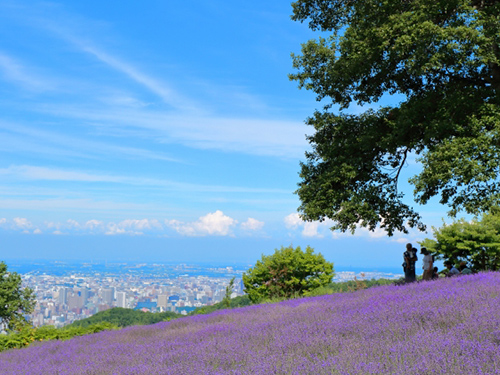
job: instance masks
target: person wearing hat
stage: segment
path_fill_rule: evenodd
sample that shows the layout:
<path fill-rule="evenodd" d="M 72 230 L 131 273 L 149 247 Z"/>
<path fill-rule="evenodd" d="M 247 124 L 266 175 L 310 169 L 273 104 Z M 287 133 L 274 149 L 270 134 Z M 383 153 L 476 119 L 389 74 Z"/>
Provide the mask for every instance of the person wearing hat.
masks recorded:
<path fill-rule="evenodd" d="M 433 258 L 429 251 L 424 247 L 422 247 L 421 250 L 421 254 L 425 255 L 424 256 L 423 261 L 423 280 L 431 280 L 433 275 Z"/>

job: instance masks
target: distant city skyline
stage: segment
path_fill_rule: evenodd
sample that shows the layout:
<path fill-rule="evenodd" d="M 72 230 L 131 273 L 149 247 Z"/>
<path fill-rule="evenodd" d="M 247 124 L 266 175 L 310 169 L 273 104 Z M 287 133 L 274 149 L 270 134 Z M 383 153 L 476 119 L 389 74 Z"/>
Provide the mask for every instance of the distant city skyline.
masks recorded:
<path fill-rule="evenodd" d="M 308 148 L 305 135 L 313 131 L 303 123 L 320 106 L 312 93 L 297 88 L 287 77 L 293 71 L 290 53 L 300 53 L 300 44 L 317 37 L 306 25 L 290 21 L 291 6 L 289 1 L 240 3 L 217 0 L 209 2 L 131 2 L 116 4 L 91 0 L 83 2 L 58 1 L 52 2 L 21 0 L 0 3 L 0 193 L 0 259 L 62 259 L 212 261 L 253 263 L 263 254 L 269 254 L 282 245 L 311 246 L 335 264 L 349 266 L 389 267 L 399 264 L 405 242 L 416 242 L 432 235 L 415 232 L 387 237 L 383 231 L 358 230 L 355 234 L 330 232 L 331 221 L 303 223 L 297 214 L 298 198 L 294 193 L 299 181 L 299 164 Z M 447 210 L 434 202 L 420 208 L 425 224 L 439 226 Z M 411 204 L 412 187 L 405 181 L 420 168 L 412 156 L 402 173 L 400 190 L 406 193 Z M 383 97 L 384 105 L 398 98 Z M 353 114 L 368 109 L 353 107 Z"/>

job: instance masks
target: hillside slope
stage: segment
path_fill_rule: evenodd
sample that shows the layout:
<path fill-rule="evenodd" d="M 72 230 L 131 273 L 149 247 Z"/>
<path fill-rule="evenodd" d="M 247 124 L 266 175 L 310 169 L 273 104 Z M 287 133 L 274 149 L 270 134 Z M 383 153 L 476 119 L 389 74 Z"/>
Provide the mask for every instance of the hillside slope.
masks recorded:
<path fill-rule="evenodd" d="M 178 318 L 183 315 L 172 312 L 151 313 L 119 307 L 116 307 L 111 309 L 99 312 L 90 317 L 75 321 L 67 327 L 87 327 L 94 324 L 105 322 L 121 327 L 125 327 L 135 325 L 147 325 Z"/>
<path fill-rule="evenodd" d="M 277 304 L 257 305 L 159 323 L 155 325 L 131 327 L 118 331 L 111 331 L 75 338 L 65 342 L 48 342 L 22 349 L 0 353 L 0 368 L 3 374 L 271 374 L 362 374 L 373 373 L 396 374 L 419 374 L 440 373 L 457 374 L 500 373 L 500 273 L 486 273 L 402 286 L 383 286 L 346 294 L 338 294 L 287 301 Z"/>

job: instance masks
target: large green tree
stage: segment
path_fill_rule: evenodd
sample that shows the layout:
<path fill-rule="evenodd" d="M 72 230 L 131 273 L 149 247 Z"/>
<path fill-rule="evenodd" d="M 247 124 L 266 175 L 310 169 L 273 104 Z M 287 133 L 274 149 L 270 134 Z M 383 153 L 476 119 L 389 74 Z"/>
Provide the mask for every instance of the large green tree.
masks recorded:
<path fill-rule="evenodd" d="M 274 254 L 268 256 L 262 255 L 261 260 L 257 261 L 255 265 L 243 274 L 243 282 L 245 287 L 245 291 L 252 302 L 257 302 L 264 299 L 283 298 L 289 298 L 303 295 L 307 292 L 330 283 L 334 275 L 333 263 L 326 261 L 321 253 L 315 254 L 313 249 L 308 246 L 303 252 L 300 247 L 294 248 L 290 246 L 276 249 Z"/>
<path fill-rule="evenodd" d="M 33 310 L 36 304 L 35 296 L 32 289 L 28 288 L 22 288 L 22 280 L 20 275 L 15 272 L 8 272 L 7 266 L 4 262 L 0 262 L 0 325 L 3 325 L 10 329 L 20 328 L 29 322 L 24 318 L 25 314 L 30 314 Z"/>
<path fill-rule="evenodd" d="M 302 218 L 309 221 L 330 218 L 336 222 L 332 229 L 354 230 L 358 224 L 373 230 L 379 225 L 391 236 L 395 230 L 406 232 L 409 226 L 424 230 L 425 226 L 418 212 L 403 200 L 403 194 L 398 188 L 400 173 L 409 156 L 416 157 L 423 167 L 421 172 L 411 179 L 416 203 L 423 204 L 436 195 L 454 217 L 459 210 L 474 214 L 486 211 L 500 201 L 500 0 L 300 0 L 293 3 L 293 21 L 308 21 L 310 28 L 321 32 L 321 36 L 302 45 L 302 55 L 292 55 L 296 73 L 289 76 L 301 87 L 314 91 L 325 106 L 306 121 L 316 132 L 308 138 L 312 148 L 301 167 L 301 180 L 297 192 L 301 201 L 300 211 Z M 400 104 L 387 107 L 377 106 L 358 115 L 346 113 L 351 105 L 375 105 L 384 95 L 396 95 L 392 98 Z"/>
<path fill-rule="evenodd" d="M 420 243 L 440 259 L 449 260 L 456 264 L 465 261 L 472 269 L 477 271 L 488 270 L 500 270 L 500 209 L 494 207 L 490 212 L 483 214 L 480 218 L 476 218 L 470 221 L 464 219 L 456 220 L 452 224 L 444 225 L 440 228 L 433 228 L 434 234 L 434 239 L 426 239 Z"/>

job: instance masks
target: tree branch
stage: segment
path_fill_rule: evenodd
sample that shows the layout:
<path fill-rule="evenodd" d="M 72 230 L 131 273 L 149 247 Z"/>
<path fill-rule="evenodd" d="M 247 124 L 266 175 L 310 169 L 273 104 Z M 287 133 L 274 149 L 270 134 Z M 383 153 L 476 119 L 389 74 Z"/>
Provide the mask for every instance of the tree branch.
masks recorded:
<path fill-rule="evenodd" d="M 396 189 L 396 193 L 397 195 L 398 182 L 399 176 L 402 169 L 405 163 L 407 158 L 408 148 L 407 146 L 404 151 L 404 157 L 399 167 L 396 175 L 394 179 Z"/>

